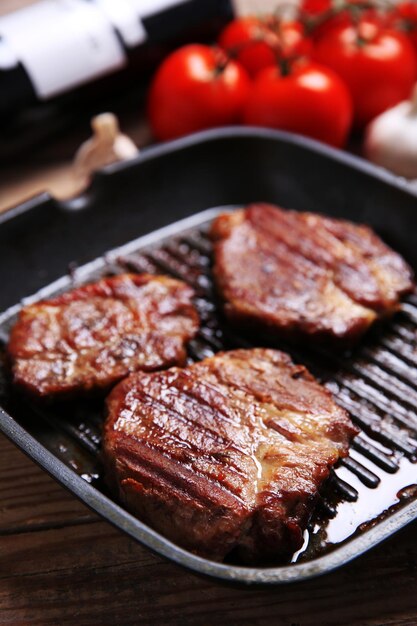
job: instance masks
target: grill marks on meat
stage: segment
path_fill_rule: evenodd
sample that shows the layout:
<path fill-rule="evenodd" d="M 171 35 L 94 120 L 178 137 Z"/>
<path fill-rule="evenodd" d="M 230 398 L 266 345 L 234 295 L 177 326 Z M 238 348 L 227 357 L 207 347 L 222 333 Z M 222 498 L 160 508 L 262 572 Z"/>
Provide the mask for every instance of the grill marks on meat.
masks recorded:
<path fill-rule="evenodd" d="M 350 440 L 356 432 L 345 411 L 335 404 L 329 392 L 316 382 L 303 366 L 294 365 L 288 355 L 274 350 L 252 349 L 222 353 L 183 369 L 173 368 L 164 372 L 134 374 L 118 384 L 107 399 L 108 417 L 105 425 L 103 445 L 107 477 L 120 498 L 129 509 L 170 539 L 199 554 L 221 560 L 235 547 L 248 562 L 286 559 L 302 545 L 303 533 L 312 512 L 320 487 L 339 458 L 347 455 Z"/>
<path fill-rule="evenodd" d="M 185 358 L 185 344 L 198 330 L 198 315 L 192 304 L 193 290 L 183 282 L 162 276 L 122 274 L 78 288 L 52 299 L 24 307 L 11 333 L 8 350 L 12 363 L 14 382 L 24 389 L 38 396 L 60 396 L 101 389 L 105 390 L 131 372 L 139 370 L 151 371 L 183 363 Z"/>
<path fill-rule="evenodd" d="M 391 250 L 368 227 L 309 213 L 284 210 L 270 205 L 258 204 L 230 214 L 223 214 L 214 221 L 211 233 L 215 243 L 215 258 L 214 273 L 219 290 L 225 301 L 225 313 L 232 319 L 243 324 L 266 327 L 289 338 L 312 337 L 319 339 L 334 339 L 352 342 L 362 335 L 376 319 L 393 313 L 398 307 L 399 297 L 413 289 L 412 272 L 401 256 Z"/>

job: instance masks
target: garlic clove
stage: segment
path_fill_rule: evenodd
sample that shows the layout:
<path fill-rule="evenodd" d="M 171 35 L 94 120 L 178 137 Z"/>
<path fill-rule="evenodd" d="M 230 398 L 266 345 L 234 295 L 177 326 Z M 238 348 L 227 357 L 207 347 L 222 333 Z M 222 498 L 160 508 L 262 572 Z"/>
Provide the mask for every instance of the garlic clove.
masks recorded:
<path fill-rule="evenodd" d="M 89 183 L 93 172 L 106 165 L 119 161 L 127 160 L 134 157 L 138 154 L 139 150 L 130 138 L 120 132 L 118 120 L 114 114 L 110 113 L 103 113 L 93 118 L 91 124 L 93 132 L 93 136 L 81 145 L 75 156 L 73 168 L 73 176 L 75 185 L 78 192 L 82 191 Z"/>

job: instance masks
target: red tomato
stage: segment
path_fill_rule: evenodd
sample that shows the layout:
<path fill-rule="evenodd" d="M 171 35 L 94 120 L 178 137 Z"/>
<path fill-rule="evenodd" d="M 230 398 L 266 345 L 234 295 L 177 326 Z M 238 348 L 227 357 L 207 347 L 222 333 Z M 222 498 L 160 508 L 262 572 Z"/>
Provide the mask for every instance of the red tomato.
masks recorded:
<path fill-rule="evenodd" d="M 332 70 L 314 63 L 300 61 L 293 64 L 288 75 L 284 75 L 276 68 L 267 68 L 260 73 L 253 86 L 244 113 L 244 122 L 249 125 L 262 126 L 290 131 L 309 136 L 337 147 L 343 146 L 347 138 L 352 123 L 352 104 L 348 90 L 340 79 Z"/>
<path fill-rule="evenodd" d="M 384 14 L 378 11 L 376 1 L 374 9 L 371 5 L 373 3 L 368 0 L 345 0 L 343 3 L 338 0 L 302 0 L 300 8 L 301 15 L 308 24 L 308 29 L 313 39 L 316 40 L 320 38 L 333 28 L 351 25 L 359 18 L 374 21 L 378 24 L 382 24 L 384 20 Z"/>
<path fill-rule="evenodd" d="M 300 7 L 301 11 L 307 15 L 312 16 L 317 16 L 322 14 L 332 9 L 333 4 L 331 0 L 302 0 Z"/>
<path fill-rule="evenodd" d="M 148 100 L 148 114 L 154 136 L 159 140 L 166 140 L 181 136 L 195 131 L 223 125 L 238 123 L 250 89 L 250 80 L 245 70 L 237 63 L 228 59 L 220 49 L 194 43 L 180 48 L 167 57 L 157 71 L 151 84 Z"/>
<path fill-rule="evenodd" d="M 340 2 L 340 0 L 302 0 L 300 7 L 302 12 L 310 16 L 318 16 L 331 11 L 338 13 L 344 13 L 346 8 L 349 10 L 349 7 L 354 6 L 363 11 L 373 10 L 371 1 L 365 0 L 345 0 L 344 2 Z M 375 2 L 375 8 L 377 8 L 377 2 Z"/>
<path fill-rule="evenodd" d="M 414 1 L 408 1 L 398 4 L 392 12 L 390 18 L 390 22 L 395 28 L 403 31 L 408 36 L 414 47 L 417 51 L 417 3 Z"/>
<path fill-rule="evenodd" d="M 272 16 L 266 17 L 262 19 L 250 16 L 237 19 L 229 23 L 222 32 L 219 39 L 219 45 L 243 65 L 251 77 L 255 77 L 262 69 L 277 64 L 277 58 L 289 57 L 294 55 L 301 56 L 309 55 L 312 50 L 312 43 L 310 39 L 306 38 L 304 26 L 298 22 L 284 22 Z"/>
<path fill-rule="evenodd" d="M 411 44 L 404 35 L 378 25 L 373 21 L 363 20 L 356 26 L 350 25 L 329 31 L 317 42 L 314 54 L 315 59 L 333 69 L 346 83 L 351 93 L 354 105 L 355 125 L 360 128 L 385 110 L 408 98 L 417 77 L 417 59 Z"/>

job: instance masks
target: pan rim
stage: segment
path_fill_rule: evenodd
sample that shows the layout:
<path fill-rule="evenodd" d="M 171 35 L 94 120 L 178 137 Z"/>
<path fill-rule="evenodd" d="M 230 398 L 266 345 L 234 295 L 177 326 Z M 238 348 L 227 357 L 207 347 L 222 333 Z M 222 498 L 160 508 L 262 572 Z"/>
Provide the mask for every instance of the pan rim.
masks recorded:
<path fill-rule="evenodd" d="M 327 145 L 321 142 L 295 133 L 250 126 L 245 127 L 228 126 L 194 133 L 181 138 L 143 148 L 138 155 L 127 161 L 116 162 L 105 166 L 94 173 L 90 184 L 82 193 L 67 200 L 56 200 L 53 195 L 46 191 L 36 194 L 22 202 L 8 208 L 0 214 L 0 226 L 5 222 L 10 220 L 47 202 L 54 202 L 57 207 L 64 209 L 78 209 L 83 207 L 88 197 L 94 194 L 102 179 L 135 166 L 175 153 L 192 148 L 199 144 L 206 144 L 213 143 L 227 139 L 265 139 L 296 146 L 338 162 L 350 168 L 370 176 L 411 196 L 417 199 L 417 186 L 413 186 L 407 179 L 394 174 L 382 167 L 373 164 L 358 156 Z"/>

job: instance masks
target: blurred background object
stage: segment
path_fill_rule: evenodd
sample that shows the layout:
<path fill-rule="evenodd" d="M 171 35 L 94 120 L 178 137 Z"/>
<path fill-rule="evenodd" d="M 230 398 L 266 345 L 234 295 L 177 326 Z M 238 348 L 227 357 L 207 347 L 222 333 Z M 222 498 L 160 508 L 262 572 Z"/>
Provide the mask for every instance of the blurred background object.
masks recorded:
<path fill-rule="evenodd" d="M 0 211 L 46 189 L 60 197 L 71 195 L 73 182 L 70 172 L 74 153 L 89 134 L 90 119 L 103 111 L 111 110 L 120 118 L 122 127 L 138 146 L 149 144 L 150 136 L 143 109 L 147 83 L 156 66 L 169 51 L 188 41 L 213 41 L 221 29 L 233 16 L 235 8 L 229 0 L 86 0 L 1 0 L 0 10 Z M 74 58 L 79 60 L 70 68 Z"/>
<path fill-rule="evenodd" d="M 362 155 L 364 129 L 376 116 L 409 97 L 417 78 L 417 2 L 389 0 L 36 0 L 2 1 L 0 8 L 0 211 L 46 188 L 59 198 L 71 196 L 73 180 L 68 174 L 74 154 L 89 135 L 90 120 L 104 111 L 113 111 L 122 129 L 140 149 L 155 140 L 166 140 L 198 130 L 242 123 L 295 132 Z"/>
<path fill-rule="evenodd" d="M 215 40 L 222 27 L 235 15 L 243 13 L 265 13 L 275 11 L 280 4 L 289 6 L 297 1 L 257 0 L 76 0 L 20 0 L 16 2 L 7 0 L 0 3 L 0 163 L 19 157 L 24 149 L 53 137 L 70 127 L 82 117 L 88 117 L 111 107 L 118 115 L 130 108 L 134 109 L 143 97 L 143 89 L 155 68 L 169 51 L 187 42 L 210 42 Z"/>
<path fill-rule="evenodd" d="M 185 43 L 195 41 L 213 41 L 220 29 L 233 15 L 231 0 L 40 0 L 0 17 L 0 161 L 8 162 L 27 148 L 46 140 L 101 111 L 112 109 L 119 115 L 127 110 L 138 110 L 144 87 L 153 70 L 169 51 Z M 15 9 L 14 3 L 1 3 L 3 13 L 5 4 Z"/>

